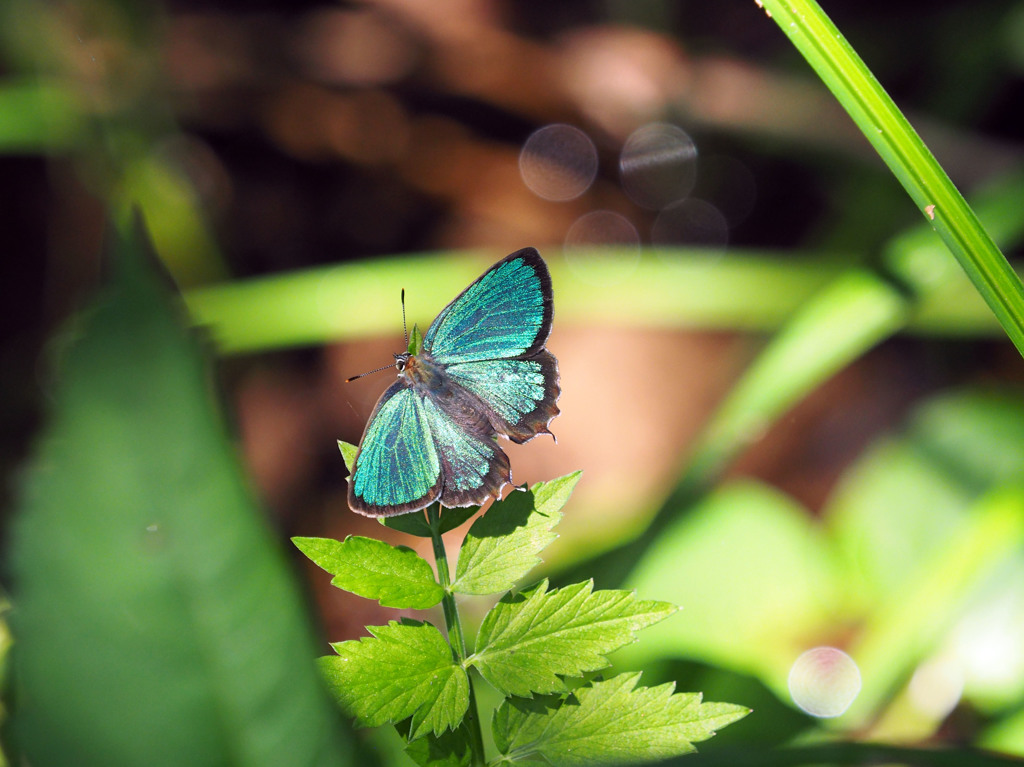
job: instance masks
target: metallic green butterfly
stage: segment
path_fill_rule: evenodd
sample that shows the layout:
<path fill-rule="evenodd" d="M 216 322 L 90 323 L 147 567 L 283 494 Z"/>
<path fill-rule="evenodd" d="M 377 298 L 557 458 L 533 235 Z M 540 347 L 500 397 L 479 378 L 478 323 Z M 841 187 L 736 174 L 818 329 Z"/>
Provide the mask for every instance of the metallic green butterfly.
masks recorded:
<path fill-rule="evenodd" d="M 348 501 L 354 511 L 370 516 L 389 516 L 420 510 L 437 500 L 446 507 L 480 505 L 512 480 L 508 458 L 495 441 L 498 434 L 520 444 L 548 431 L 551 420 L 558 415 L 559 378 L 556 358 L 545 348 L 553 317 L 552 284 L 547 266 L 535 248 L 525 248 L 497 262 L 442 310 L 421 339 L 415 327 L 407 352 L 394 355 L 399 379 L 382 394 L 365 429 L 349 483 Z"/>

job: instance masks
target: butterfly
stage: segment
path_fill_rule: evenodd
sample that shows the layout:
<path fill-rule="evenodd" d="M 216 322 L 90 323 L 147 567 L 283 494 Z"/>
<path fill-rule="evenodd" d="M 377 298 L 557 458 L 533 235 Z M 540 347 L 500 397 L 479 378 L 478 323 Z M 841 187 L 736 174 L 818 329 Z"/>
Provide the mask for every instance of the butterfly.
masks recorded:
<path fill-rule="evenodd" d="M 394 355 L 399 378 L 380 397 L 365 428 L 349 480 L 348 501 L 354 511 L 371 517 L 391 516 L 423 509 L 435 501 L 446 507 L 480 505 L 490 497 L 499 497 L 503 485 L 512 483 L 509 459 L 496 442 L 497 434 L 521 444 L 549 431 L 550 421 L 558 415 L 559 379 L 557 359 L 545 348 L 553 317 L 552 285 L 547 265 L 534 248 L 525 248 L 505 257 L 482 274 L 439 313 L 422 337 L 415 326 L 407 351 Z"/>

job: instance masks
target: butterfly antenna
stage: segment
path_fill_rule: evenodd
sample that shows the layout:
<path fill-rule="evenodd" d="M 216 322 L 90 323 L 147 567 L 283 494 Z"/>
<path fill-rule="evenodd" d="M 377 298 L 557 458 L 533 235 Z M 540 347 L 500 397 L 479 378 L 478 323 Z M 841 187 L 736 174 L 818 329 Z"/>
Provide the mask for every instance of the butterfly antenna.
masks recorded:
<path fill-rule="evenodd" d="M 357 375 L 350 377 L 345 380 L 345 384 L 363 377 L 395 367 L 394 363 Z"/>
<path fill-rule="evenodd" d="M 405 345 L 407 349 L 409 343 L 409 339 L 406 322 L 406 316 L 404 298 L 405 292 L 403 287 L 401 293 L 401 300 L 403 319 L 403 330 L 405 338 Z"/>
<path fill-rule="evenodd" d="M 393 363 L 346 379 L 344 383 L 348 383 L 363 377 L 369 375 L 394 367 L 396 363 Z M 405 293 L 404 288 L 401 291 L 401 299 L 403 319 L 403 330 L 405 338 L 405 344 L 407 349 L 409 343 L 409 339 L 407 330 L 404 297 Z M 395 356 L 397 360 L 398 355 Z"/>

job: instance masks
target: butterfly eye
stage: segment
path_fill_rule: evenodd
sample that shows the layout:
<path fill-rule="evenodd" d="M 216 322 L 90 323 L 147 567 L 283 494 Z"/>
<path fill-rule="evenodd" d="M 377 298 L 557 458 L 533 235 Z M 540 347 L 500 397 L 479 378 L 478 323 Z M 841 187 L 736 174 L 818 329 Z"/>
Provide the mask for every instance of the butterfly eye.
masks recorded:
<path fill-rule="evenodd" d="M 406 351 L 402 353 L 394 353 L 395 360 L 395 364 L 399 371 L 400 372 L 404 372 L 410 356 Z"/>

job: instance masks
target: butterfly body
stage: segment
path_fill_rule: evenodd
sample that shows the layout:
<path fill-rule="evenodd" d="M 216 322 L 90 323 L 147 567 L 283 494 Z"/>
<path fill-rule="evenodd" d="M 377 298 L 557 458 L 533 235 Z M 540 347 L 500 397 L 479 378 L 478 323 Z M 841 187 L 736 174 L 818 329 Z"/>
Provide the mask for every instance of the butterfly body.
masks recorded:
<path fill-rule="evenodd" d="M 479 505 L 511 482 L 510 461 L 494 440 L 498 434 L 520 444 L 548 431 L 549 422 L 558 414 L 557 401 L 559 394 L 557 360 L 545 348 L 553 311 L 550 275 L 537 251 L 529 247 L 500 260 L 442 310 L 421 340 L 416 329 L 408 351 L 395 355 L 399 378 L 381 396 L 367 425 L 349 482 L 349 503 L 353 510 L 371 516 L 388 516 L 422 509 L 437 499 L 445 507 Z"/>
<path fill-rule="evenodd" d="M 430 397 L 440 410 L 469 432 L 476 434 L 495 433 L 497 428 L 488 418 L 488 406 L 479 398 L 466 389 L 453 383 L 444 366 L 438 363 L 428 354 L 424 352 L 417 355 L 408 355 L 398 375 L 406 377 L 409 385 L 422 398 Z"/>

